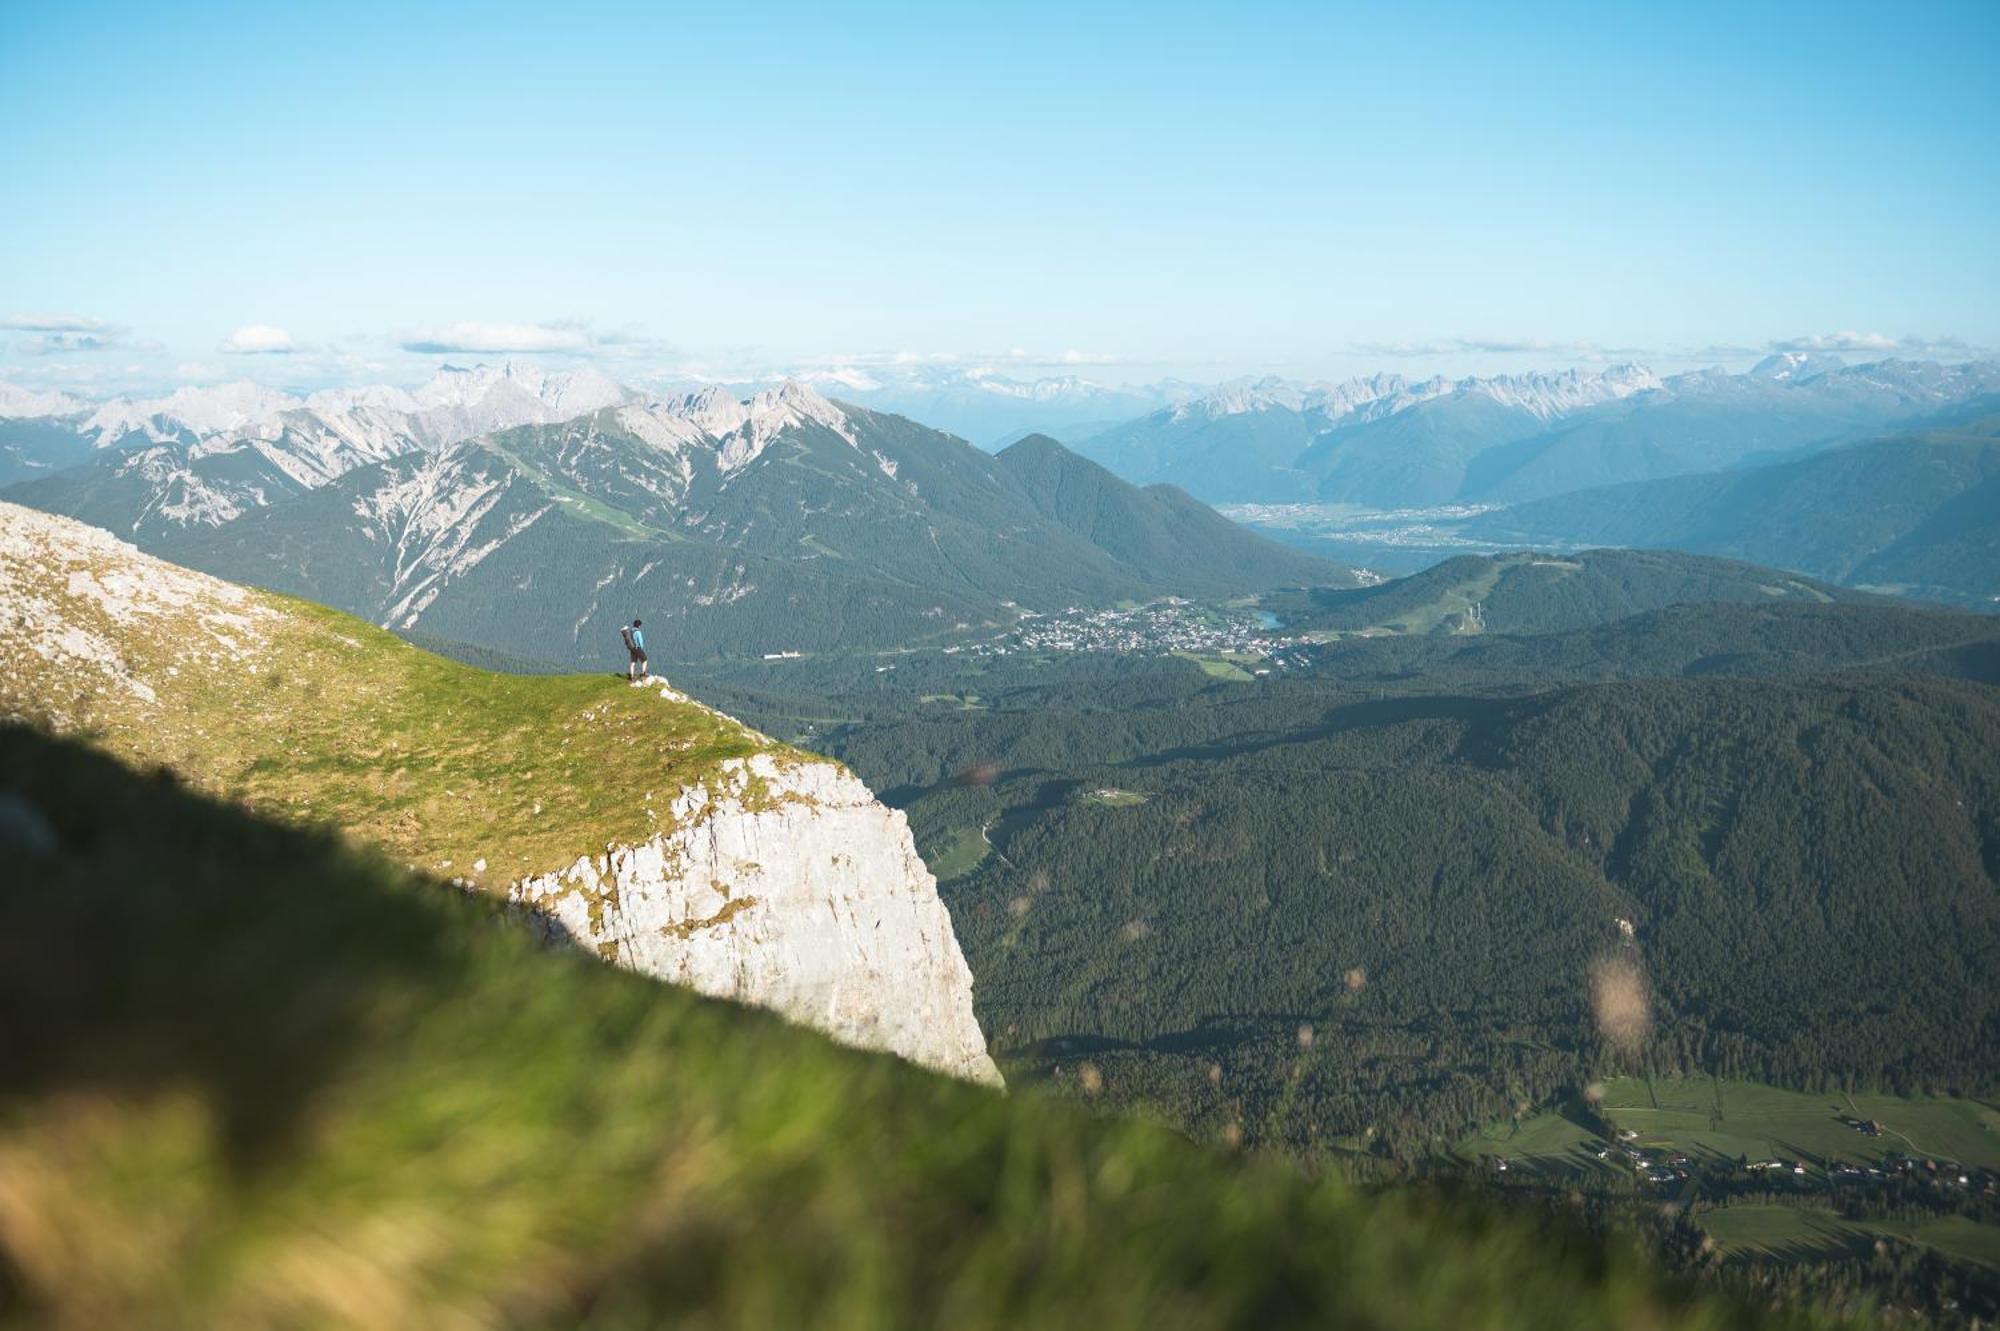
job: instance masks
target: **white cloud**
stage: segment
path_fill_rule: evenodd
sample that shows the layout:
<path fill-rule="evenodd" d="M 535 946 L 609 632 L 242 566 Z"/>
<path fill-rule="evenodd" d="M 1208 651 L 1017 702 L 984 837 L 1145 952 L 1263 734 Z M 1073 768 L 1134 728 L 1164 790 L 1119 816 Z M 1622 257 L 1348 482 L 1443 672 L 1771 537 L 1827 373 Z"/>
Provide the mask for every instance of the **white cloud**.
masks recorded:
<path fill-rule="evenodd" d="M 1818 334 L 1770 342 L 1771 351 L 1798 352 L 1886 352 L 1896 350 L 1899 344 L 1898 340 L 1876 332 L 1843 331 L 1829 334 Z"/>
<path fill-rule="evenodd" d="M 1708 364 L 1746 360 L 1760 357 L 1769 353 L 1771 343 L 1761 348 L 1728 343 L 1714 343 L 1700 348 L 1673 353 L 1676 359 Z"/>
<path fill-rule="evenodd" d="M 30 334 L 15 344 L 14 349 L 25 354 L 43 356 L 111 350 L 125 346 L 125 329 L 100 319 L 72 314 L 46 313 L 17 313 L 0 319 L 0 329 Z"/>
<path fill-rule="evenodd" d="M 1712 364 L 1753 360 L 1775 353 L 1843 354 L 1871 358 L 1899 355 L 1920 358 L 1966 358 L 1990 355 L 1990 351 L 1956 336 L 1924 337 L 1913 335 L 1894 337 L 1879 332 L 1846 330 L 1834 332 L 1768 340 L 1760 345 L 1718 343 L 1691 350 L 1677 350 L 1671 354 L 1676 359 Z"/>
<path fill-rule="evenodd" d="M 1010 348 L 1004 359 L 1016 364 L 1038 366 L 1116 365 L 1130 363 L 1127 358 L 1107 353 L 1094 352 L 1071 348 L 1052 353 L 1038 353 L 1022 348 Z"/>
<path fill-rule="evenodd" d="M 1819 352 L 1877 354 L 1968 354 L 1979 350 L 1958 337 L 1929 338 L 1912 335 L 1893 337 L 1881 333 L 1848 330 L 1772 341 L 1767 345 L 1771 352 Z"/>
<path fill-rule="evenodd" d="M 591 349 L 594 340 L 583 327 L 572 325 L 462 321 L 441 326 L 398 332 L 393 338 L 404 351 L 425 354 L 456 353 L 512 354 L 517 353 L 579 353 Z"/>
<path fill-rule="evenodd" d="M 1015 346 L 999 352 L 931 351 L 905 350 L 874 352 L 838 353 L 799 363 L 807 367 L 902 367 L 932 365 L 988 366 L 998 364 L 1029 367 L 1141 365 L 1153 362 L 1128 356 L 1070 348 L 1050 352 Z"/>
<path fill-rule="evenodd" d="M 52 332 L 36 334 L 17 343 L 17 349 L 32 355 L 55 355 L 67 353 L 104 351 L 119 348 L 122 344 L 115 333 Z"/>
<path fill-rule="evenodd" d="M 37 314 L 16 314 L 0 319 L 0 329 L 48 334 L 86 334 L 113 335 L 120 331 L 105 321 L 84 316 L 41 313 Z"/>
<path fill-rule="evenodd" d="M 300 350 L 288 330 L 270 325 L 252 324 L 239 327 L 220 343 L 217 350 L 226 354 L 244 355 L 257 354 L 290 354 Z"/>
<path fill-rule="evenodd" d="M 1422 357 L 1478 355 L 1522 355 L 1569 356 L 1590 359 L 1612 356 L 1644 356 L 1652 353 L 1645 349 L 1628 347 L 1608 347 L 1585 341 L 1568 341 L 1527 338 L 1474 338 L 1458 337 L 1415 342 L 1368 342 L 1353 344 L 1351 350 L 1356 354 L 1389 357 Z"/>

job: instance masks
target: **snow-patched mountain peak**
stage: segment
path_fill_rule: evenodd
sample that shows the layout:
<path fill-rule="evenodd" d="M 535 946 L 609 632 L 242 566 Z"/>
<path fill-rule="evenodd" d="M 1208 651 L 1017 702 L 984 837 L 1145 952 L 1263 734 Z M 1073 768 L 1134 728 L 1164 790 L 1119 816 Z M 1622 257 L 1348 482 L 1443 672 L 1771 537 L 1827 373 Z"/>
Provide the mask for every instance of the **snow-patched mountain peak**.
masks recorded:
<path fill-rule="evenodd" d="M 826 368 L 804 371 L 795 376 L 801 381 L 816 386 L 823 385 L 834 389 L 866 393 L 881 390 L 885 385 L 882 379 L 860 368 L 849 366 L 835 366 Z"/>
<path fill-rule="evenodd" d="M 1622 364 L 1594 374 L 1572 369 L 1556 372 L 1539 372 L 1461 381 L 1461 390 L 1481 393 L 1505 405 L 1521 408 L 1545 420 L 1637 393 L 1662 388 L 1664 383 L 1648 368 L 1634 364 Z"/>
<path fill-rule="evenodd" d="M 811 421 L 839 431 L 845 428 L 847 419 L 839 407 L 804 383 L 794 378 L 787 378 L 780 386 L 757 394 L 746 404 L 752 421 L 783 416 L 787 426 Z"/>
<path fill-rule="evenodd" d="M 1362 410 L 1398 409 L 1449 390 L 1443 379 L 1413 386 L 1400 374 L 1380 373 L 1329 384 L 1301 383 L 1270 375 L 1256 380 L 1244 379 L 1221 385 L 1208 394 L 1184 401 L 1164 410 L 1169 421 L 1210 420 L 1252 412 L 1280 409 L 1298 413 L 1317 412 L 1332 421 Z"/>
<path fill-rule="evenodd" d="M 473 366 L 441 365 L 430 380 L 414 391 L 414 397 L 423 407 L 466 407 L 479 402 L 497 387 L 508 384 L 519 386 L 532 397 L 539 391 L 541 375 L 538 370 L 508 362 L 497 368 L 481 363 Z"/>
<path fill-rule="evenodd" d="M 493 405 L 496 393 L 501 401 L 531 399 L 556 414 L 551 419 L 566 419 L 630 401 L 634 394 L 601 372 L 589 366 L 569 371 L 548 371 L 511 361 L 494 368 L 483 363 L 468 367 L 445 364 L 413 397 L 423 407 L 479 408 Z"/>
<path fill-rule="evenodd" d="M 642 440 L 673 453 L 690 444 L 704 444 L 715 449 L 718 466 L 725 476 L 741 469 L 763 453 L 770 443 L 784 433 L 811 423 L 831 430 L 853 445 L 857 435 L 840 407 L 798 380 L 789 379 L 741 401 L 718 385 L 662 398 L 644 407 L 626 407 L 619 412 L 619 420 Z"/>
<path fill-rule="evenodd" d="M 1173 420 L 1210 419 L 1280 408 L 1296 412 L 1304 409 L 1311 387 L 1271 376 L 1258 379 L 1244 379 L 1220 385 L 1211 393 L 1168 409 Z"/>
<path fill-rule="evenodd" d="M 1952 364 L 1894 359 L 1828 370 L 1806 381 L 1812 391 L 1846 397 L 1888 394 L 1916 403 L 1943 404 L 2000 392 L 2000 361 L 1989 359 Z"/>
<path fill-rule="evenodd" d="M 1786 382 L 1799 383 L 1845 367 L 1846 363 L 1840 356 L 1828 353 L 1800 352 L 1782 352 L 1767 356 L 1746 372 L 1749 377 Z"/>
<path fill-rule="evenodd" d="M 560 418 L 572 418 L 631 401 L 635 395 L 612 378 L 591 367 L 546 376 L 541 398 L 557 412 Z"/>
<path fill-rule="evenodd" d="M 0 380 L 0 418 L 37 418 L 74 415 L 88 410 L 88 403 L 58 390 L 36 391 Z"/>
<path fill-rule="evenodd" d="M 305 405 L 308 409 L 322 413 L 343 413 L 362 408 L 400 412 L 412 414 L 422 410 L 423 405 L 409 390 L 389 385 L 369 385 L 354 387 L 323 389 L 308 395 Z"/>
<path fill-rule="evenodd" d="M 1350 417 L 1360 420 L 1376 419 L 1449 394 L 1479 394 L 1547 419 L 1629 395 L 1662 387 L 1662 381 L 1646 367 L 1624 364 L 1594 373 L 1574 369 L 1454 380 L 1439 376 L 1414 383 L 1395 373 L 1381 373 L 1328 384 L 1299 383 L 1273 377 L 1225 384 L 1208 394 L 1166 410 L 1169 421 L 1212 420 L 1243 413 L 1281 409 L 1303 414 L 1312 413 L 1330 424 Z"/>
<path fill-rule="evenodd" d="M 551 372 L 509 361 L 496 368 L 482 364 L 466 367 L 445 365 L 413 395 L 422 409 L 421 415 L 428 434 L 444 443 L 480 434 L 530 424 L 545 424 L 585 415 L 633 401 L 635 394 L 593 368 Z"/>
<path fill-rule="evenodd" d="M 1075 375 L 1069 375 L 1024 381 L 1007 377 L 988 367 L 977 367 L 964 372 L 964 381 L 978 390 L 999 397 L 1038 403 L 1052 403 L 1119 393 L 1118 389 Z"/>
<path fill-rule="evenodd" d="M 699 390 L 672 396 L 662 400 L 655 408 L 661 413 L 681 419 L 695 426 L 704 434 L 714 437 L 727 435 L 741 426 L 748 417 L 745 403 L 719 385 L 710 385 Z"/>
<path fill-rule="evenodd" d="M 232 430 L 269 415 L 301 405 L 291 394 L 246 380 L 217 385 L 183 387 L 161 399 L 115 399 L 102 405 L 81 427 L 101 446 L 137 432 L 155 440 L 171 439 L 183 433 L 204 437 Z"/>
<path fill-rule="evenodd" d="M 855 433 L 841 408 L 796 379 L 786 379 L 779 387 L 758 393 L 742 405 L 745 414 L 742 423 L 724 439 L 718 453 L 718 464 L 725 475 L 735 472 L 760 456 L 768 445 L 785 432 L 811 423 L 829 429 L 851 444 L 857 443 Z"/>

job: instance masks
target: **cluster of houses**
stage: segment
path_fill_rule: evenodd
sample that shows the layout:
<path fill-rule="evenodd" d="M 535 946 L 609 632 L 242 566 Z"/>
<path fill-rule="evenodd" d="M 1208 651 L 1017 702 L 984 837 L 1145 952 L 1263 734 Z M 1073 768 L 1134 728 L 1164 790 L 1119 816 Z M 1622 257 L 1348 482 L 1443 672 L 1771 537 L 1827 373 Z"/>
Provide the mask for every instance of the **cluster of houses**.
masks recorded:
<path fill-rule="evenodd" d="M 1825 1168 L 1826 1178 L 1839 1183 L 1884 1183 L 1893 1178 L 1912 1178 L 1946 1188 L 1969 1189 L 1978 1186 L 1989 1192 L 2000 1192 L 2000 1173 L 1966 1168 L 1955 1162 L 1906 1156 L 1887 1157 L 1880 1166 L 1838 1162 Z M 1655 1185 L 1685 1181 L 1698 1169 L 1695 1161 L 1683 1152 L 1652 1152 L 1636 1143 L 1636 1133 L 1624 1129 L 1617 1143 L 1600 1146 L 1592 1153 L 1602 1162 L 1627 1165 L 1644 1180 Z M 1807 1161 L 1770 1158 L 1747 1162 L 1741 1167 L 1753 1176 L 1803 1178 L 1811 1172 Z M 1869 1135 L 1880 1135 L 1880 1124 L 1872 1124 L 1877 1130 Z"/>
<path fill-rule="evenodd" d="M 2000 1170 L 1966 1166 L 1952 1160 L 1888 1154 L 1872 1165 L 1838 1161 L 1815 1165 L 1803 1159 L 1776 1157 L 1745 1161 L 1712 1155 L 1699 1160 L 1671 1147 L 1643 1144 L 1633 1129 L 1620 1129 L 1615 1140 L 1591 1143 L 1590 1154 L 1611 1169 L 1628 1170 L 1642 1183 L 1655 1188 L 1674 1187 L 1693 1181 L 1720 1194 L 1741 1190 L 1748 1181 L 1762 1180 L 1762 1186 L 1812 1187 L 1815 1176 L 1834 1186 L 1885 1186 L 1898 1181 L 1913 1182 L 1931 1190 L 1938 1204 L 1951 1211 L 1961 1204 L 1951 1198 L 2000 1198 Z M 1880 1137 L 1886 1131 L 1878 1121 L 1851 1120 L 1849 1124 L 1870 1137 Z M 1503 1156 L 1488 1160 L 1495 1175 L 1509 1174 L 1513 1163 Z"/>
<path fill-rule="evenodd" d="M 1657 1185 L 1686 1181 L 1694 1168 L 1694 1160 L 1683 1152 L 1675 1151 L 1659 1154 L 1635 1144 L 1636 1132 L 1625 1130 L 1620 1132 L 1618 1143 L 1599 1147 L 1595 1152 L 1596 1158 L 1609 1164 L 1615 1160 L 1631 1168 L 1644 1181 Z"/>
<path fill-rule="evenodd" d="M 1046 615 L 1020 610 L 1018 624 L 1004 636 L 968 649 L 976 655 L 1005 655 L 1015 652 L 1101 652 L 1237 654 L 1265 657 L 1286 644 L 1250 619 L 1225 616 L 1178 598 L 1171 598 L 1133 609 L 1090 610 L 1077 607 Z"/>

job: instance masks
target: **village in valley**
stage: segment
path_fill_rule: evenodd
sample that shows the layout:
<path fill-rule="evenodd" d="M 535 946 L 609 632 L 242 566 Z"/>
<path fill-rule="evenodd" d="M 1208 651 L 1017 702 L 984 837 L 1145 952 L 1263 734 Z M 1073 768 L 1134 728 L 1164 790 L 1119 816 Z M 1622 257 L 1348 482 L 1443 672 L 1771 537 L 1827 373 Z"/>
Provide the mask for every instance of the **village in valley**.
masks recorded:
<path fill-rule="evenodd" d="M 1304 650 L 1302 644 L 1280 635 L 1277 617 L 1248 606 L 1203 604 L 1179 598 L 1167 598 L 1140 606 L 1097 610 L 1074 607 L 1046 614 L 1020 609 L 1016 624 L 994 638 L 944 650 L 973 656 L 1081 652 L 1115 652 L 1154 655 L 1180 655 L 1238 663 L 1246 674 L 1265 674 L 1290 662 L 1290 654 Z"/>

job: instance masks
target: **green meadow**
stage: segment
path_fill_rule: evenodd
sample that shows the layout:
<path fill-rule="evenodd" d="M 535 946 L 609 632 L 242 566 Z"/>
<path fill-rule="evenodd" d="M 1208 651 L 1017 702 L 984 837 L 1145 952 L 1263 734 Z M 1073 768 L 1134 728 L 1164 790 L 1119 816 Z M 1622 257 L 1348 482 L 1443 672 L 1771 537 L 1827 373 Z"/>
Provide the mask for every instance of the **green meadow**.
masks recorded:
<path fill-rule="evenodd" d="M 1645 1079 L 1625 1077 L 1606 1080 L 1601 1112 L 1618 1128 L 1637 1131 L 1641 1143 L 1675 1147 L 1691 1154 L 1760 1159 L 1780 1156 L 1868 1164 L 1890 1153 L 1952 1159 L 1970 1165 L 2000 1168 L 2000 1109 L 1976 1100 L 1941 1097 L 1905 1097 L 1876 1093 L 1802 1093 L 1753 1082 L 1709 1079 Z M 1879 1121 L 1881 1136 L 1867 1136 L 1843 1119 Z"/>

